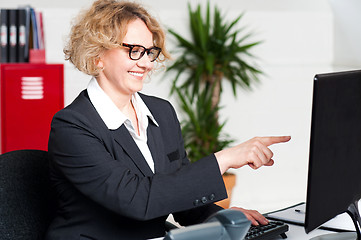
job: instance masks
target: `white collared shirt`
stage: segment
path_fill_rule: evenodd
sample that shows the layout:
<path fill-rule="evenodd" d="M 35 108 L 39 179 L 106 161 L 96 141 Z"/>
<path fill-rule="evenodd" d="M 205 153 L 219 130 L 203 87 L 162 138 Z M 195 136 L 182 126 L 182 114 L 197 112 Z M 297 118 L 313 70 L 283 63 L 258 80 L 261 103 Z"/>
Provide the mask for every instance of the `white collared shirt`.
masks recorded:
<path fill-rule="evenodd" d="M 159 126 L 150 111 L 141 98 L 138 93 L 133 94 L 131 100 L 135 110 L 138 119 L 139 131 L 140 135 L 138 135 L 132 124 L 130 119 L 125 116 L 117 107 L 115 104 L 99 85 L 95 78 L 92 78 L 88 85 L 87 90 L 90 99 L 93 105 L 100 116 L 108 128 L 108 129 L 113 130 L 118 129 L 123 123 L 134 140 L 147 162 L 150 168 L 154 172 L 154 161 L 151 154 L 150 150 L 147 144 L 147 129 L 149 122 L 149 118 L 157 126 Z"/>

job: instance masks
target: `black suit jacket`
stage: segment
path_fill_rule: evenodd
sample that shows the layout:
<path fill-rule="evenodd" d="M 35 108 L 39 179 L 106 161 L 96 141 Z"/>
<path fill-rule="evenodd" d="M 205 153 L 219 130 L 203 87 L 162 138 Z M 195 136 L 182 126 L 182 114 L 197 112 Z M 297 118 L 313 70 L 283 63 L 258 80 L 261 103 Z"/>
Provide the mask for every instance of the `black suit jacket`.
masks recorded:
<path fill-rule="evenodd" d="M 160 126 L 158 127 L 150 121 L 148 128 L 148 143 L 155 165 L 155 175 L 150 169 L 139 149 L 124 125 L 115 130 L 109 130 L 91 103 L 85 89 L 70 105 L 57 113 L 54 117 L 52 122 L 48 149 L 52 159 L 50 168 L 52 181 L 58 200 L 58 212 L 47 233 L 46 239 L 58 240 L 89 239 L 107 240 L 122 239 L 145 239 L 162 236 L 165 232 L 164 223 L 169 214 L 173 213 L 175 220 L 184 225 L 188 225 L 202 222 L 211 214 L 221 209 L 212 203 L 227 197 L 222 178 L 214 155 L 207 156 L 193 164 L 189 164 L 184 147 L 179 123 L 174 110 L 170 103 L 161 99 L 140 94 L 143 100 Z"/>

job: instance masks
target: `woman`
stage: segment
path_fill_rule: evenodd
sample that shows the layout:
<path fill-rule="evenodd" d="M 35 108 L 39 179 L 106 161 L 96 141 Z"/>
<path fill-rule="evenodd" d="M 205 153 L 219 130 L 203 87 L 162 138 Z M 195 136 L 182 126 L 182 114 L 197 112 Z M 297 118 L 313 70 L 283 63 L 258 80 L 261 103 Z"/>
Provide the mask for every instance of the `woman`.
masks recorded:
<path fill-rule="evenodd" d="M 274 143 L 288 141 L 289 137 L 256 138 L 234 147 L 207 156 L 193 164 L 189 164 L 183 144 L 179 123 L 173 108 L 167 101 L 139 93 L 143 86 L 144 80 L 153 68 L 156 61 L 168 60 L 169 55 L 165 49 L 165 35 L 158 23 L 145 9 L 135 3 L 110 0 L 99 0 L 93 3 L 92 7 L 81 15 L 72 29 L 69 42 L 64 51 L 67 58 L 81 71 L 93 76 L 87 88 L 68 106 L 53 117 L 49 141 L 49 152 L 51 156 L 51 176 L 58 199 L 58 211 L 47 233 L 46 239 L 146 239 L 165 236 L 165 221 L 169 214 L 173 214 L 175 220 L 184 225 L 200 223 L 221 208 L 212 203 L 227 197 L 221 175 L 229 168 L 237 168 L 247 164 L 254 168 L 273 164 L 272 153 L 266 146 Z M 267 220 L 256 211 L 241 209 L 254 224 L 266 224 Z"/>

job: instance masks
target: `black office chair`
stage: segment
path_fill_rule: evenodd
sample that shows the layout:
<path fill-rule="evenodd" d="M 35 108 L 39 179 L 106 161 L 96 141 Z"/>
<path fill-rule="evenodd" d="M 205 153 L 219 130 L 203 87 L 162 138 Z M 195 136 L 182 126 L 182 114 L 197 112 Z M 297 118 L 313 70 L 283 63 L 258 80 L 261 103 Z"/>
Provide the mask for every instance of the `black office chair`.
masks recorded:
<path fill-rule="evenodd" d="M 43 239 L 46 230 L 54 214 L 55 199 L 50 186 L 48 166 L 48 152 L 39 150 L 17 150 L 0 155 L 0 240 L 36 240 Z"/>

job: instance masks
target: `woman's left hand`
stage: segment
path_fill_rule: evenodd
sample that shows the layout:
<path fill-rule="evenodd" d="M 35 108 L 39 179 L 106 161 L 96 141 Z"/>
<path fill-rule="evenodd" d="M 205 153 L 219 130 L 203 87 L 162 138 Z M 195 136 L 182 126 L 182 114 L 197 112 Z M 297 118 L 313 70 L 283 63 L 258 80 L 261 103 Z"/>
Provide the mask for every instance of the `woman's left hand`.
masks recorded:
<path fill-rule="evenodd" d="M 244 213 L 247 218 L 247 219 L 251 221 L 252 225 L 256 226 L 261 225 L 267 225 L 269 222 L 262 214 L 255 210 L 250 210 L 237 207 L 231 207 L 230 209 L 238 210 Z"/>

